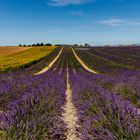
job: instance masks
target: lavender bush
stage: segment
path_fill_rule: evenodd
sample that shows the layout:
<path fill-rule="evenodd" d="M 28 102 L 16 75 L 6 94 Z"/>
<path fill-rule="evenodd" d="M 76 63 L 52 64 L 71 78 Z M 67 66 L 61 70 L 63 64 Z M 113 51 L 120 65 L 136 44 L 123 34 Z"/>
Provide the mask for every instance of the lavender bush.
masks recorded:
<path fill-rule="evenodd" d="M 86 140 L 96 139 L 97 140 L 106 139 L 113 140 L 124 139 L 130 140 L 132 139 L 137 140 L 139 135 L 140 135 L 140 116 L 138 112 L 137 108 L 131 106 L 128 100 L 124 100 L 119 96 L 112 93 L 106 90 L 102 87 L 97 85 L 89 80 L 84 78 L 82 75 L 74 74 L 71 70 L 70 77 L 70 78 L 73 94 L 73 101 L 77 109 L 79 120 L 78 124 L 81 126 L 79 130 L 82 135 L 81 134 L 81 139 Z M 75 85 L 72 84 L 75 82 Z"/>

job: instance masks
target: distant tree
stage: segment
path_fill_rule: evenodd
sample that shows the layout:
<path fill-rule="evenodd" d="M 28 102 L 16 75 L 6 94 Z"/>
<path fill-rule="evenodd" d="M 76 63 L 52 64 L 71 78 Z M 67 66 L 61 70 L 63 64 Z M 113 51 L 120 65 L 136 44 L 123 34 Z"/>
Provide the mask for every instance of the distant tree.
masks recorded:
<path fill-rule="evenodd" d="M 75 48 L 76 47 L 80 46 L 78 44 L 74 44 Z"/>
<path fill-rule="evenodd" d="M 89 47 L 89 43 L 88 45 L 86 42 L 85 47 Z"/>
<path fill-rule="evenodd" d="M 32 46 L 36 46 L 36 44 L 32 44 Z"/>
<path fill-rule="evenodd" d="M 23 46 L 26 47 L 25 43 Z"/>
<path fill-rule="evenodd" d="M 40 43 L 40 46 L 44 46 L 44 43 Z"/>
<path fill-rule="evenodd" d="M 22 47 L 22 44 L 19 44 L 20 47 Z"/>
<path fill-rule="evenodd" d="M 40 46 L 40 43 L 36 43 L 36 46 Z"/>
<path fill-rule="evenodd" d="M 47 44 L 44 45 L 46 46 L 52 46 L 52 44 L 51 43 L 47 43 Z"/>

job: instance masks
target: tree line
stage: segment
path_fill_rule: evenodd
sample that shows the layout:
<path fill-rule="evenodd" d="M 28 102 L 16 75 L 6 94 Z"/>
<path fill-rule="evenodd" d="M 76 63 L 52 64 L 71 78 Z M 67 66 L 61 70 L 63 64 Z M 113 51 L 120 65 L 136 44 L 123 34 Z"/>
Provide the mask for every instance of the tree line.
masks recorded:
<path fill-rule="evenodd" d="M 86 43 L 83 45 L 76 44 L 72 45 L 62 44 L 56 44 L 54 45 L 50 43 L 45 43 L 47 44 L 43 43 L 37 43 L 35 44 L 30 44 L 32 45 L 28 44 L 30 45 L 24 44 L 19 44 L 20 47 L 24 47 L 37 46 L 69 46 L 82 47 L 90 47 L 90 45 Z"/>
<path fill-rule="evenodd" d="M 45 43 L 47 44 L 43 43 L 37 43 L 33 44 L 29 45 L 31 44 L 27 45 L 28 44 L 19 44 L 20 47 L 24 47 L 37 46 L 62 46 L 59 44 L 54 45 L 50 43 Z"/>

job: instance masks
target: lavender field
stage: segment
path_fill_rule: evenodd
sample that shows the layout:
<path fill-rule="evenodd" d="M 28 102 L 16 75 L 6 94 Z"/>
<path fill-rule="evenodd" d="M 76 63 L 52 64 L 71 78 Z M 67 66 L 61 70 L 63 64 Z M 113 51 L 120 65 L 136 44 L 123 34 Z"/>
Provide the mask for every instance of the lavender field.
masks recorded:
<path fill-rule="evenodd" d="M 0 140 L 140 140 L 140 47 L 82 47 L 84 48 L 76 47 L 59 47 L 48 57 L 43 59 L 27 68 L 24 68 L 20 70 L 0 74 Z"/>

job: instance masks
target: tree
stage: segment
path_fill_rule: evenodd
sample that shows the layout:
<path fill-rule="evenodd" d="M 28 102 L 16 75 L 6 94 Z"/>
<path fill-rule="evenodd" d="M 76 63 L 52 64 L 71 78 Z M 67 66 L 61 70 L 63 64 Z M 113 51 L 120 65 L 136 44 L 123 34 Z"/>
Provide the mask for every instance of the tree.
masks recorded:
<path fill-rule="evenodd" d="M 47 44 L 44 45 L 46 46 L 52 46 L 52 44 L 51 43 L 47 43 Z"/>
<path fill-rule="evenodd" d="M 88 45 L 86 42 L 85 47 L 89 47 L 89 43 Z"/>
<path fill-rule="evenodd" d="M 40 46 L 44 46 L 44 43 L 40 43 Z"/>
<path fill-rule="evenodd" d="M 32 44 L 32 46 L 36 46 L 36 44 Z"/>
<path fill-rule="evenodd" d="M 40 46 L 40 43 L 36 43 L 36 46 Z"/>
<path fill-rule="evenodd" d="M 20 47 L 22 47 L 22 44 L 19 44 Z"/>
<path fill-rule="evenodd" d="M 76 47 L 80 46 L 78 44 L 74 44 L 75 48 Z"/>

